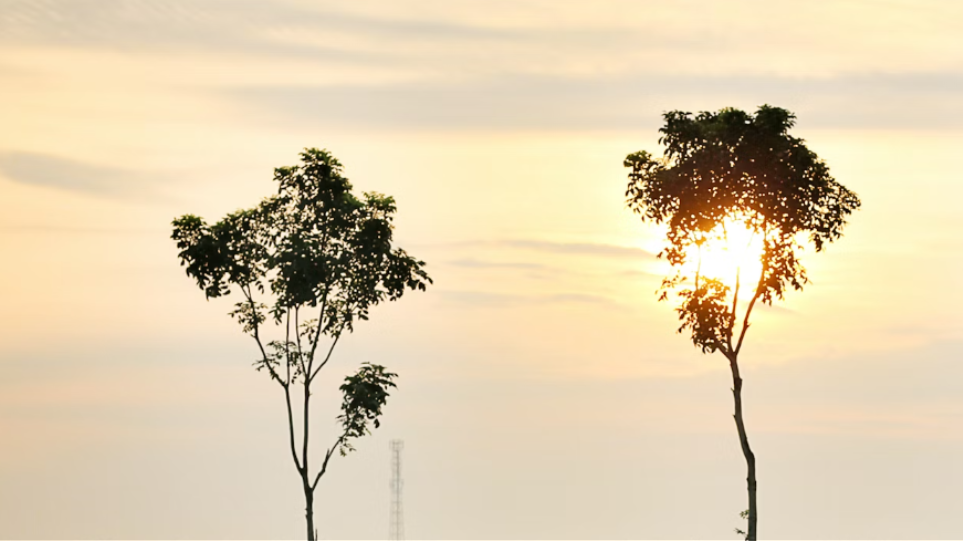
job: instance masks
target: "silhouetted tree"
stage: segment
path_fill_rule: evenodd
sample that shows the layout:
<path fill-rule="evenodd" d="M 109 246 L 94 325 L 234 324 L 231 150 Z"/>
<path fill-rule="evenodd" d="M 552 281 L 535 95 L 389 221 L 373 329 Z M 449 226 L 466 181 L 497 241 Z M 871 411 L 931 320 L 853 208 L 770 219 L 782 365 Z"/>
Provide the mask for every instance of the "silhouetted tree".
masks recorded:
<path fill-rule="evenodd" d="M 278 193 L 251 209 L 234 212 L 211 226 L 198 216 L 186 215 L 174 220 L 172 237 L 177 243 L 181 263 L 209 300 L 236 291 L 244 297 L 230 314 L 256 342 L 260 355 L 254 365 L 258 371 L 265 371 L 284 393 L 290 451 L 301 480 L 306 505 L 307 539 L 316 539 L 313 515 L 314 492 L 335 451 L 343 455 L 352 450 L 351 440 L 367 434 L 369 422 L 376 427 L 395 375 L 379 365 L 366 363 L 339 388 L 343 394 L 342 412 L 338 419 L 343 431 L 326 451 L 316 473 L 309 468 L 310 402 L 313 381 L 330 359 L 340 336 L 352 331 L 356 320 L 367 320 L 370 308 L 382 301 L 399 299 L 406 289 L 424 290 L 431 281 L 419 261 L 391 245 L 395 204 L 393 197 L 367 192 L 362 201 L 351 194 L 351 184 L 342 174 L 342 165 L 326 150 L 307 149 L 300 154 L 301 165 L 275 169 L 274 178 L 279 184 Z M 266 340 L 270 331 L 283 335 L 283 339 Z M 300 409 L 300 424 L 296 422 L 295 405 Z M 316 356 L 323 341 L 327 346 Z"/>
<path fill-rule="evenodd" d="M 667 246 L 659 253 L 675 268 L 675 274 L 664 279 L 659 300 L 665 300 L 669 290 L 675 289 L 682 303 L 676 308 L 681 324 L 677 332 L 690 331 L 693 343 L 705 353 L 720 352 L 728 359 L 732 374 L 735 422 L 748 471 L 747 539 L 756 540 L 757 517 L 755 459 L 748 440 L 743 419 L 741 395 L 743 381 L 740 375 L 738 361 L 754 305 L 780 299 L 789 287 L 799 291 L 809 280 L 797 254 L 809 240 L 817 252 L 840 237 L 847 216 L 861 205 L 858 197 L 833 179 L 825 163 L 806 147 L 803 140 L 788 135 L 796 117 L 787 110 L 764 105 L 753 115 L 731 108 L 697 114 L 675 111 L 666 113 L 659 143 L 665 146 L 663 158 L 657 159 L 644 150 L 628 155 L 623 164 L 631 169 L 626 195 L 629 207 L 644 220 L 667 225 Z M 731 286 L 686 265 L 687 257 L 700 257 L 703 244 L 726 241 L 726 223 L 741 222 L 763 241 L 760 256 L 762 271 L 743 313 L 739 318 L 739 273 Z"/>

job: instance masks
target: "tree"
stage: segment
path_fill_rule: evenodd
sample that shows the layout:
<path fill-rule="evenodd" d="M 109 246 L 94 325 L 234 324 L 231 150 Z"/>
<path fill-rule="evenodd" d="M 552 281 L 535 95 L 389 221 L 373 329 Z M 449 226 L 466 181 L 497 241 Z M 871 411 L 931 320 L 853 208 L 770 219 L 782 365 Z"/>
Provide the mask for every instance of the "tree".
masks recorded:
<path fill-rule="evenodd" d="M 666 112 L 659 142 L 665 148 L 663 158 L 657 159 L 644 150 L 628 155 L 623 165 L 631 169 L 626 195 L 629 208 L 644 220 L 667 226 L 666 245 L 659 255 L 671 264 L 676 274 L 663 279 L 659 299 L 665 300 L 670 290 L 675 290 L 681 302 L 676 309 L 681 323 L 678 332 L 690 331 L 693 344 L 705 353 L 720 352 L 730 363 L 735 422 L 747 466 L 748 512 L 747 539 L 755 540 L 757 519 L 755 459 L 746 434 L 742 409 L 742 385 L 738 362 L 754 305 L 759 302 L 770 305 L 790 288 L 800 291 L 809 280 L 798 254 L 809 241 L 817 252 L 841 236 L 846 217 L 861 206 L 857 195 L 834 180 L 826 164 L 799 139 L 788 135 L 796 116 L 784 109 L 762 105 L 754 115 L 732 108 L 696 114 L 679 111 Z M 759 241 L 758 262 L 761 266 L 749 300 L 739 317 L 740 267 L 736 267 L 734 284 L 703 272 L 702 252 L 714 243 L 726 243 L 738 227 L 746 230 Z M 686 263 L 695 258 L 695 267 Z"/>
<path fill-rule="evenodd" d="M 368 319 L 370 308 L 385 300 L 398 300 L 407 289 L 424 291 L 431 280 L 420 262 L 392 245 L 393 218 L 396 208 L 393 198 L 377 193 L 365 193 L 363 201 L 352 195 L 350 182 L 342 174 L 342 165 L 326 150 L 304 149 L 300 165 L 275 169 L 274 180 L 279 183 L 278 193 L 251 209 L 236 211 L 211 226 L 198 216 L 186 215 L 174 220 L 172 238 L 176 241 L 181 264 L 209 299 L 239 292 L 243 298 L 230 314 L 257 343 L 259 355 L 254 364 L 257 371 L 264 371 L 284 392 L 290 453 L 300 477 L 306 505 L 307 538 L 316 539 L 313 514 L 314 492 L 335 451 L 343 456 L 354 449 L 351 441 L 369 432 L 368 424 L 379 427 L 379 418 L 396 376 L 380 365 L 366 363 L 340 387 L 343 397 L 340 417 L 341 433 L 326 450 L 316 474 L 310 468 L 310 401 L 314 380 L 331 358 L 335 346 L 345 332 L 352 332 L 356 321 Z M 269 341 L 266 335 L 273 332 L 284 337 Z M 296 422 L 295 405 L 300 411 L 300 423 Z"/>

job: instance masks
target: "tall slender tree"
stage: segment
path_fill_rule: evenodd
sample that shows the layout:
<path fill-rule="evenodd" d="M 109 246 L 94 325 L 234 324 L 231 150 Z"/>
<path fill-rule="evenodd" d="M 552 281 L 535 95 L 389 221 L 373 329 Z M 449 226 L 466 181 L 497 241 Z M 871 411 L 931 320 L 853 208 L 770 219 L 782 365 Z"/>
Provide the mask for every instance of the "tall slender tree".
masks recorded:
<path fill-rule="evenodd" d="M 424 291 L 431 280 L 423 268 L 425 263 L 392 246 L 393 216 L 397 209 L 393 198 L 377 193 L 365 193 L 362 200 L 354 196 L 341 164 L 327 150 L 305 149 L 299 165 L 274 169 L 279 192 L 251 209 L 234 212 L 211 226 L 194 214 L 174 219 L 172 238 L 176 241 L 181 263 L 209 299 L 237 292 L 243 296 L 230 313 L 257 344 L 256 370 L 266 372 L 283 392 L 291 457 L 300 477 L 305 503 L 307 538 L 312 541 L 318 537 L 314 522 L 314 493 L 335 452 L 343 455 L 354 449 L 351 441 L 369 432 L 369 423 L 376 427 L 396 375 L 377 364 L 365 363 L 339 387 L 343 395 L 340 433 L 322 455 L 320 467 L 312 471 L 310 447 L 312 386 L 319 372 L 329 363 L 338 340 L 360 320 L 367 320 L 370 308 L 383 301 L 399 299 L 407 289 Z"/>
<path fill-rule="evenodd" d="M 799 139 L 788 134 L 796 117 L 785 109 L 763 105 L 753 115 L 733 108 L 696 114 L 674 110 L 665 114 L 659 142 L 666 150 L 659 160 L 644 150 L 628 155 L 623 164 L 631 169 L 626 194 L 628 206 L 645 221 L 667 225 L 666 246 L 660 253 L 673 267 L 674 274 L 665 278 L 658 293 L 661 301 L 674 289 L 681 303 L 676 307 L 681 324 L 677 332 L 689 331 L 693 343 L 705 353 L 721 352 L 731 368 L 735 423 L 747 468 L 748 509 L 746 539 L 757 539 L 757 487 L 755 455 L 751 449 L 744 422 L 742 399 L 743 382 L 738 363 L 754 307 L 759 302 L 770 305 L 789 289 L 801 290 L 808 280 L 798 253 L 810 242 L 817 252 L 841 236 L 847 217 L 861 205 L 857 195 L 834 180 L 826 164 Z M 740 267 L 731 283 L 707 273 L 701 262 L 703 250 L 714 244 L 731 242 L 733 229 L 745 229 L 760 240 L 758 258 L 761 268 L 745 307 L 740 306 Z"/>

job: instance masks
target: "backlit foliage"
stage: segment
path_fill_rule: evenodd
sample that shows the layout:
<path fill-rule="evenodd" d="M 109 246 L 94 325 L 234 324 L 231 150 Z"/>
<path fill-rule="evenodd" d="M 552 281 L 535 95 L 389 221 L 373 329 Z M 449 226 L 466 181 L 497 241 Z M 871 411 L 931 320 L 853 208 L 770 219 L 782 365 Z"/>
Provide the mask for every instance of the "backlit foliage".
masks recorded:
<path fill-rule="evenodd" d="M 764 105 L 753 115 L 733 108 L 695 114 L 678 111 L 666 112 L 659 142 L 666 149 L 659 159 L 644 150 L 628 155 L 623 164 L 631 169 L 626 194 L 629 207 L 645 221 L 668 225 L 665 248 L 660 253 L 678 272 L 664 281 L 661 299 L 669 289 L 680 289 L 681 305 L 677 308 L 682 325 L 678 331 L 691 330 L 694 344 L 706 351 L 738 352 L 752 306 L 758 300 L 770 304 L 789 288 L 799 290 L 809 281 L 798 254 L 808 240 L 818 252 L 841 235 L 848 215 L 861 206 L 858 197 L 831 177 L 827 165 L 798 138 L 788 135 L 796 117 L 784 109 Z M 762 239 L 760 258 L 762 271 L 756 284 L 749 284 L 753 292 L 741 332 L 736 332 L 739 281 L 727 286 L 700 275 L 697 264 L 694 272 L 683 272 L 688 258 L 706 243 L 719 242 L 723 224 L 739 221 Z"/>

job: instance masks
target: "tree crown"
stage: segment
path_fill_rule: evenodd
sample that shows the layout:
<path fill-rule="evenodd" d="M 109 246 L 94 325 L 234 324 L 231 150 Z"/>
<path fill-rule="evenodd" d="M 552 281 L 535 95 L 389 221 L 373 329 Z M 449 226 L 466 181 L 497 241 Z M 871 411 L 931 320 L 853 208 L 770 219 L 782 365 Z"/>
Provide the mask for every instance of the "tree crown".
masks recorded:
<path fill-rule="evenodd" d="M 797 253 L 808 239 L 817 252 L 841 236 L 848 215 L 860 207 L 858 196 L 833 179 L 826 164 L 798 138 L 789 135 L 796 116 L 784 109 L 763 104 L 754 115 L 732 108 L 695 114 L 681 111 L 666 112 L 659 142 L 666 148 L 660 160 L 643 150 L 626 156 L 624 166 L 631 169 L 626 194 L 628 206 L 644 220 L 667 225 L 667 245 L 661 253 L 679 272 L 663 282 L 662 295 L 690 279 L 680 271 L 694 247 L 697 251 L 705 242 L 726 240 L 726 222 L 737 221 L 762 238 L 762 270 L 746 315 L 757 298 L 769 305 L 789 287 L 799 290 L 809 281 Z M 697 268 L 693 285 L 679 292 L 684 302 L 678 309 L 682 325 L 679 330 L 691 329 L 693 342 L 704 350 L 739 351 L 732 341 L 738 291 L 733 292 L 731 306 L 728 300 L 731 287 L 712 277 L 700 277 Z"/>
<path fill-rule="evenodd" d="M 309 148 L 300 154 L 302 164 L 274 169 L 274 179 L 278 184 L 278 193 L 251 209 L 234 212 L 211 226 L 198 216 L 186 215 L 174 220 L 172 237 L 177 243 L 181 263 L 209 299 L 230 294 L 232 286 L 246 296 L 233 313 L 248 332 L 265 319 L 267 306 L 253 302 L 253 291 L 265 292 L 268 287 L 276 300 L 269 311 L 277 323 L 294 308 L 322 306 L 319 322 L 321 334 L 336 336 L 344 330 L 352 331 L 355 319 L 367 319 L 370 308 L 382 301 L 399 299 L 406 289 L 423 290 L 431 280 L 424 269 L 424 262 L 415 259 L 399 248 L 392 248 L 393 216 L 397 208 L 392 197 L 373 192 L 365 193 L 361 200 L 351 193 L 352 184 L 343 175 L 343 165 L 328 151 Z"/>

